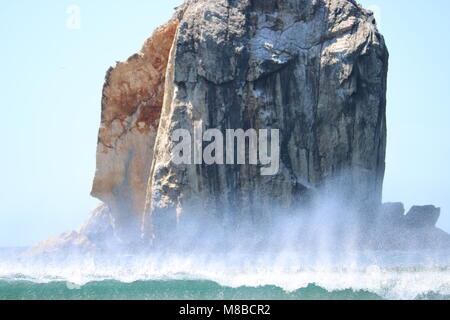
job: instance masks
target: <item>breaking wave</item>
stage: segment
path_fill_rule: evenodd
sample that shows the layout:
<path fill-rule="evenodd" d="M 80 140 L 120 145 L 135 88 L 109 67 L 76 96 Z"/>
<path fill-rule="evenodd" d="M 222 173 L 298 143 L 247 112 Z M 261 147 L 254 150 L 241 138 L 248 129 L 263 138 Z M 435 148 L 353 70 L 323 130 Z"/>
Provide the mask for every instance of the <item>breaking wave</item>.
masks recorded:
<path fill-rule="evenodd" d="M 297 264 L 292 259 L 292 255 L 284 254 L 273 259 L 269 257 L 262 257 L 251 259 L 241 256 L 227 257 L 218 255 L 214 257 L 168 255 L 130 256 L 126 255 L 106 258 L 73 258 L 63 261 L 25 261 L 1 258 L 0 263 L 0 299 L 139 299 L 162 300 L 168 299 L 187 300 L 205 299 L 209 300 L 224 299 L 230 300 L 253 299 L 263 300 L 268 299 L 320 299 L 450 299 L 450 258 L 447 251 L 435 252 L 362 252 L 351 259 L 347 256 L 344 260 L 336 259 L 308 265 L 301 262 L 301 258 L 297 255 Z"/>
<path fill-rule="evenodd" d="M 232 221 L 224 227 L 205 219 L 208 215 L 187 219 L 165 233 L 165 241 L 152 247 L 138 243 L 123 250 L 112 241 L 106 241 L 106 246 L 81 252 L 73 251 L 68 247 L 57 247 L 56 254 L 31 256 L 23 255 L 25 250 L 0 250 L 0 299 L 224 299 L 443 299 L 450 299 L 450 250 L 377 250 L 363 245 L 365 240 L 376 227 L 366 228 L 359 221 L 360 216 L 337 197 L 318 201 L 318 206 L 304 214 L 278 214 L 276 220 L 268 224 L 256 225 L 253 220 L 248 227 Z M 384 238 L 390 238 L 383 232 L 377 232 Z M 414 233 L 406 236 L 414 238 Z"/>

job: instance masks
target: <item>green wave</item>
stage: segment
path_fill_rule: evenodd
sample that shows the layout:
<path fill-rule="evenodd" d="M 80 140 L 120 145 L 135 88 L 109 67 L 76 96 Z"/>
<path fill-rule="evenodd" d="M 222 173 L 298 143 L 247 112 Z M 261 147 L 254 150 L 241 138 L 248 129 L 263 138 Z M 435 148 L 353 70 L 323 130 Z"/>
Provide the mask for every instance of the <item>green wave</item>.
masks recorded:
<path fill-rule="evenodd" d="M 330 292 L 313 284 L 293 292 L 287 292 L 280 288 L 274 286 L 230 288 L 222 286 L 214 282 L 208 281 L 175 280 L 167 281 L 139 281 L 131 283 L 123 283 L 118 281 L 108 280 L 106 281 L 92 282 L 80 287 L 66 282 L 37 283 L 26 281 L 0 281 L 0 300 L 377 300 L 382 299 L 378 295 L 364 291 L 343 290 Z"/>

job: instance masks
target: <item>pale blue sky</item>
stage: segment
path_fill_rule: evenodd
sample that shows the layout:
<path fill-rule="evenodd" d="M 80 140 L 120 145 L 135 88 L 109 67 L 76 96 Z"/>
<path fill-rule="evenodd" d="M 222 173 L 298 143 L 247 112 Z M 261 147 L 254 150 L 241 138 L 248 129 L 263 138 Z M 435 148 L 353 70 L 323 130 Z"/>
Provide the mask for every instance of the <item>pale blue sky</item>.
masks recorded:
<path fill-rule="evenodd" d="M 3 63 L 0 79 L 0 106 L 3 120 L 0 129 L 3 145 L 0 160 L 0 246 L 17 246 L 28 245 L 79 226 L 98 202 L 90 197 L 89 193 L 95 168 L 95 152 L 100 113 L 101 90 L 106 70 L 118 60 L 123 60 L 140 49 L 142 43 L 156 27 L 167 20 L 181 0 L 150 1 L 146 0 L 75 0 L 71 1 L 39 0 L 17 0 L 0 3 L 0 59 Z M 450 24 L 447 14 L 450 10 L 450 2 L 446 0 L 421 1 L 415 0 L 360 0 L 365 7 L 375 6 L 391 54 L 388 99 L 388 114 L 389 136 L 385 190 L 385 201 L 404 201 L 406 205 L 432 203 L 443 207 L 440 226 L 450 232 L 450 172 L 449 168 L 450 146 L 449 106 L 448 97 L 450 90 L 450 46 L 448 39 Z M 81 29 L 69 30 L 66 24 L 68 17 L 66 10 L 71 5 L 78 5 L 81 10 Z"/>

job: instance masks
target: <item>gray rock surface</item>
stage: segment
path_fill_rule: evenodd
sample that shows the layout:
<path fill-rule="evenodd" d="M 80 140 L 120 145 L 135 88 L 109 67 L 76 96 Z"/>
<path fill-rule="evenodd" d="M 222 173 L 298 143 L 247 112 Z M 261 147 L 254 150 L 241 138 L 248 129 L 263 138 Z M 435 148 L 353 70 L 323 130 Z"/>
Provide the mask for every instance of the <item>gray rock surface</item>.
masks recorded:
<path fill-rule="evenodd" d="M 410 227 L 417 228 L 435 227 L 439 219 L 440 215 L 441 209 L 436 207 L 432 205 L 426 206 L 416 206 L 412 207 L 405 217 L 405 224 Z"/>
<path fill-rule="evenodd" d="M 265 0 L 257 1 L 199 0 L 190 2 L 181 20 L 169 61 L 165 97 L 147 194 L 147 208 L 145 214 L 145 230 L 150 237 L 168 235 L 175 225 L 195 217 L 206 222 L 213 217 L 232 222 L 237 226 L 276 219 L 277 212 L 295 210 L 305 204 L 312 191 L 331 181 L 338 185 L 342 196 L 367 215 L 381 203 L 382 187 L 385 165 L 386 127 L 386 83 L 388 64 L 388 53 L 383 38 L 377 30 L 372 14 L 351 0 Z M 252 166 L 176 166 L 171 161 L 170 151 L 173 147 L 170 137 L 175 129 L 193 130 L 193 124 L 201 124 L 204 128 L 235 129 L 281 129 L 281 162 L 279 174 L 272 176 L 260 176 L 259 168 Z"/>
<path fill-rule="evenodd" d="M 377 223 L 371 232 L 371 238 L 369 242 L 369 247 L 379 249 L 390 250 L 394 249 L 401 250 L 437 249 L 446 248 L 450 248 L 450 235 L 435 226 L 440 216 L 440 208 L 431 205 L 427 206 L 413 206 L 406 215 L 403 203 L 384 203 L 381 207 L 377 215 Z"/>
<path fill-rule="evenodd" d="M 385 226 L 401 226 L 404 222 L 405 212 L 405 208 L 403 203 L 383 203 L 377 217 L 377 224 L 382 227 Z"/>

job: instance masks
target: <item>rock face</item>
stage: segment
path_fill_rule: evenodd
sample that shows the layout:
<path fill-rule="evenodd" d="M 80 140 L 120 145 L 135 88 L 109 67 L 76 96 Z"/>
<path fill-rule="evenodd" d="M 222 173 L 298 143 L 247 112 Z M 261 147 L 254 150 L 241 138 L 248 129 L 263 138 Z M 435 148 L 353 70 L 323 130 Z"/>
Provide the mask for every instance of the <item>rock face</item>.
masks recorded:
<path fill-rule="evenodd" d="M 439 219 L 440 215 L 441 209 L 436 207 L 432 205 L 426 206 L 415 206 L 411 208 L 411 209 L 405 217 L 405 224 L 411 227 L 418 228 L 435 227 Z"/>
<path fill-rule="evenodd" d="M 99 133 L 97 156 L 97 169 L 91 194 L 107 204 L 111 211 L 118 234 L 123 238 L 134 237 L 139 234 L 140 222 L 144 208 L 148 178 L 152 162 L 154 145 L 163 101 L 165 76 L 168 56 L 178 24 L 176 18 L 156 30 L 151 38 L 146 41 L 140 53 L 134 55 L 125 62 L 118 63 L 116 67 L 108 70 L 103 91 L 101 126 Z"/>
<path fill-rule="evenodd" d="M 114 230 L 113 221 L 110 210 L 106 205 L 102 204 L 92 212 L 86 223 L 78 230 L 65 233 L 59 236 L 41 243 L 35 246 L 25 254 L 28 256 L 44 256 L 59 255 L 66 252 L 78 254 L 100 254 L 107 251 L 109 247 L 117 245 L 114 235 Z"/>
<path fill-rule="evenodd" d="M 398 226 L 404 223 L 405 208 L 403 203 L 386 203 L 381 206 L 378 215 L 377 220 L 377 224 L 381 226 L 387 226 L 385 225 L 394 226 Z"/>
<path fill-rule="evenodd" d="M 412 250 L 436 248 L 450 248 L 450 235 L 435 226 L 439 218 L 441 209 L 431 205 L 425 206 L 413 206 L 406 215 L 403 203 L 388 203 L 383 205 L 378 215 L 377 223 L 373 233 L 374 237 L 371 241 L 370 247 L 380 249 L 412 249 Z"/>
<path fill-rule="evenodd" d="M 276 219 L 276 209 L 291 211 L 303 205 L 310 192 L 332 180 L 346 187 L 343 196 L 368 213 L 380 204 L 385 165 L 386 127 L 385 113 L 388 54 L 383 38 L 378 32 L 372 15 L 350 0 L 274 0 L 252 1 L 205 0 L 191 2 L 184 13 L 177 33 L 169 62 L 163 109 L 149 184 L 147 190 L 146 229 L 149 235 L 159 237 L 169 234 L 174 225 L 195 215 L 201 220 L 217 217 L 237 224 Z M 178 166 L 172 163 L 170 153 L 174 145 L 170 138 L 175 129 L 189 129 L 193 136 L 193 124 L 198 124 L 207 129 L 280 129 L 281 163 L 278 175 L 263 177 L 255 166 L 192 165 Z"/>

